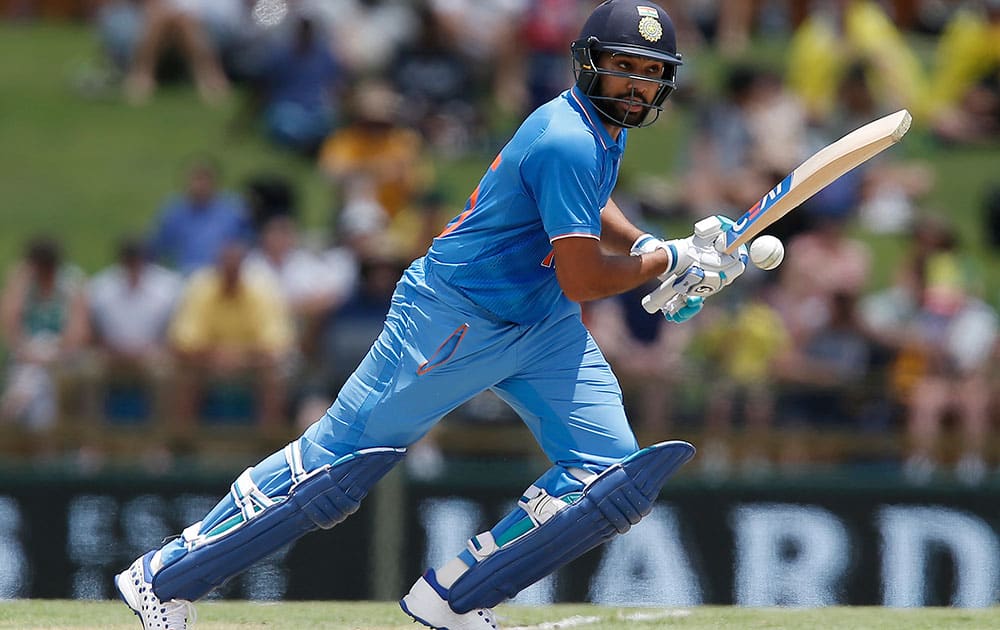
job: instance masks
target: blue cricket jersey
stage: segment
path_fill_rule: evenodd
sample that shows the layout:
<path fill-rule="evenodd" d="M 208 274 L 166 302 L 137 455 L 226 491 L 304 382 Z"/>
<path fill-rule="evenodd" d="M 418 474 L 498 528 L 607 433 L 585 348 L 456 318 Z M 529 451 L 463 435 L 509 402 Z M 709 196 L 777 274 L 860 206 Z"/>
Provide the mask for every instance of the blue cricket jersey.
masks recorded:
<path fill-rule="evenodd" d="M 521 324 L 537 323 L 566 299 L 555 277 L 551 241 L 574 235 L 599 239 L 601 231 L 600 211 L 606 204 L 615 185 L 626 140 L 624 129 L 615 142 L 606 130 L 590 100 L 574 87 L 534 111 L 499 153 L 468 200 L 464 212 L 452 220 L 432 244 L 425 258 L 425 269 L 468 297 L 471 301 L 500 320 Z"/>

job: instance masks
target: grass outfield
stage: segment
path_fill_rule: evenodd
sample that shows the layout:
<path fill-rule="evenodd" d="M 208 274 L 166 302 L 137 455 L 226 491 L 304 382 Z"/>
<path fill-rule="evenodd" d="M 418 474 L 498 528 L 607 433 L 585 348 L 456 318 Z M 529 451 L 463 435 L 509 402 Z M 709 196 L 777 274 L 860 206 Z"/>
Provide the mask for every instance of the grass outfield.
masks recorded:
<path fill-rule="evenodd" d="M 622 630 L 636 628 L 681 628 L 687 630 L 727 628 L 808 629 L 866 629 L 903 628 L 907 630 L 1000 628 L 1000 608 L 970 610 L 945 608 L 895 609 L 868 607 L 839 607 L 808 609 L 753 609 L 729 607 L 706 607 L 659 609 L 652 608 L 630 609 L 601 607 L 583 604 L 540 607 L 501 606 L 496 610 L 504 630 L 549 630 L 587 627 L 596 630 Z M 221 630 L 252 628 L 275 630 L 323 629 L 338 630 L 385 630 L 418 628 L 392 602 L 303 602 L 287 603 L 210 602 L 198 605 L 197 630 Z M 0 628 L 59 630 L 65 628 L 81 629 L 138 628 L 137 620 L 119 602 L 91 602 L 40 600 L 0 601 Z"/>

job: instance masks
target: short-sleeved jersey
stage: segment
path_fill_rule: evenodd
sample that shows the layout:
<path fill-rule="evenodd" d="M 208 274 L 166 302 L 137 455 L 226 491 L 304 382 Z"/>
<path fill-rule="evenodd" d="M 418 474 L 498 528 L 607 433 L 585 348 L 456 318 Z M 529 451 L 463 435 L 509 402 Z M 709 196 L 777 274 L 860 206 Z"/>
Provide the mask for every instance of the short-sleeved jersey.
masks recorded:
<path fill-rule="evenodd" d="M 425 268 L 500 320 L 526 325 L 543 319 L 565 297 L 555 276 L 551 243 L 557 239 L 575 236 L 599 239 L 601 231 L 600 214 L 614 188 L 626 140 L 625 130 L 613 141 L 588 98 L 574 87 L 534 111 L 499 153 L 468 200 L 464 212 L 452 220 L 432 244 L 426 258 Z"/>

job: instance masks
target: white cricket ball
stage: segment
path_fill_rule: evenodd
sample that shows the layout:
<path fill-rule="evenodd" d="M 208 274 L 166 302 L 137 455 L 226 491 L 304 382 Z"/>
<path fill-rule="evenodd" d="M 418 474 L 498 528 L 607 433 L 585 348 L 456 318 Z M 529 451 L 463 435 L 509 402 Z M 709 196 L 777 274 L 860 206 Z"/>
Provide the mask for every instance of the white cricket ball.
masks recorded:
<path fill-rule="evenodd" d="M 759 268 L 765 270 L 771 270 L 775 268 L 782 262 L 784 255 L 784 247 L 780 239 L 770 235 L 763 235 L 754 240 L 749 249 L 750 260 Z"/>

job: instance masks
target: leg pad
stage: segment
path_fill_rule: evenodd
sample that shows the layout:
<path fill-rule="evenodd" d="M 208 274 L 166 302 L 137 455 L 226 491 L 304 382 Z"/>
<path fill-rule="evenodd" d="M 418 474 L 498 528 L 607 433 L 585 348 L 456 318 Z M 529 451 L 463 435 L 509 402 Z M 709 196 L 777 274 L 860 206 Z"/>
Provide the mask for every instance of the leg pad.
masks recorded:
<path fill-rule="evenodd" d="M 649 513 L 666 479 L 693 457 L 695 450 L 689 443 L 672 440 L 645 448 L 607 469 L 587 484 L 580 497 L 520 537 L 490 550 L 485 558 L 479 559 L 453 583 L 448 593 L 448 602 L 455 612 L 464 613 L 477 608 L 491 608 L 586 552 L 618 534 L 625 533 L 644 516 Z M 463 554 L 463 559 L 470 558 L 473 554 Z"/>
<path fill-rule="evenodd" d="M 172 599 L 196 600 L 261 559 L 314 530 L 332 528 L 357 510 L 370 488 L 404 456 L 405 449 L 383 448 L 364 450 L 344 456 L 332 464 L 292 478 L 294 482 L 284 497 L 268 497 L 253 483 L 250 469 L 238 480 L 233 489 L 234 502 L 230 513 L 207 526 L 200 523 L 187 529 L 182 536 L 183 552 L 175 555 L 154 574 L 152 582 L 154 592 L 161 601 Z"/>

